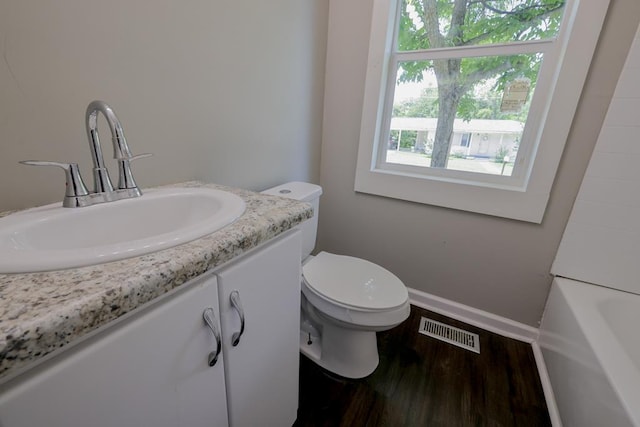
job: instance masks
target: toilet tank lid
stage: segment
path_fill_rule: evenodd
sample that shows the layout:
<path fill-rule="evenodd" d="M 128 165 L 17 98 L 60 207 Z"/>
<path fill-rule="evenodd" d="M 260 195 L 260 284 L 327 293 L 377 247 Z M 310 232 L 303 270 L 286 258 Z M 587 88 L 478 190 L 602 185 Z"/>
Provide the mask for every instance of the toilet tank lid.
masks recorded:
<path fill-rule="evenodd" d="M 310 201 L 319 198 L 322 193 L 322 187 L 314 184 L 303 182 L 299 182 L 290 182 L 262 191 L 262 194 L 266 194 L 279 196 L 293 199 L 301 201 Z"/>

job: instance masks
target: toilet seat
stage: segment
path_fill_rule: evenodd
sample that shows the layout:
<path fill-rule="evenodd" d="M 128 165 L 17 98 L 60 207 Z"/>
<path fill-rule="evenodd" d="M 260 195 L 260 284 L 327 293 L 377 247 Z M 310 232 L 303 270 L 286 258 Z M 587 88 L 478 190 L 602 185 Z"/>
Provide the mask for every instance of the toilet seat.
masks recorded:
<path fill-rule="evenodd" d="M 321 252 L 316 256 L 303 265 L 303 275 L 306 287 L 319 297 L 351 311 L 378 312 L 393 310 L 407 305 L 408 293 L 403 283 L 394 275 L 386 269 L 368 261 L 354 257 L 331 254 L 326 252 Z"/>

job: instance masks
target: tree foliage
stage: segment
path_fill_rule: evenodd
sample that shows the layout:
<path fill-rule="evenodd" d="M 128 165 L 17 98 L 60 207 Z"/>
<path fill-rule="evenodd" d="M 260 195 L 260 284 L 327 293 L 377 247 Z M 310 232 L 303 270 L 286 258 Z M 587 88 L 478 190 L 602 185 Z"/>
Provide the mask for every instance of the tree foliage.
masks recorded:
<path fill-rule="evenodd" d="M 565 0 L 403 0 L 397 47 L 399 52 L 499 44 L 544 39 L 556 36 Z M 502 92 L 506 83 L 516 78 L 527 77 L 535 84 L 542 57 L 538 54 L 519 54 L 504 56 L 458 57 L 418 61 L 403 61 L 400 65 L 399 82 L 415 82 L 423 80 L 426 69 L 436 76 L 437 87 L 428 94 L 422 106 L 425 112 L 437 112 L 438 121 L 431 166 L 445 168 L 456 115 L 467 120 L 478 116 L 497 117 L 495 101 L 482 103 L 475 100 L 473 93 L 481 85 L 491 81 L 496 94 Z M 437 97 L 432 96 L 435 89 Z"/>
<path fill-rule="evenodd" d="M 467 93 L 462 97 L 458 106 L 457 117 L 466 120 L 478 119 L 493 120 L 513 120 L 522 122 L 526 121 L 526 116 L 529 109 L 526 108 L 519 112 L 504 112 L 500 109 L 502 98 L 500 91 L 494 87 L 487 93 L 481 93 L 479 97 L 474 96 L 478 93 Z M 438 117 L 438 93 L 436 88 L 425 88 L 419 97 L 406 99 L 393 107 L 393 117 L 425 118 Z"/>

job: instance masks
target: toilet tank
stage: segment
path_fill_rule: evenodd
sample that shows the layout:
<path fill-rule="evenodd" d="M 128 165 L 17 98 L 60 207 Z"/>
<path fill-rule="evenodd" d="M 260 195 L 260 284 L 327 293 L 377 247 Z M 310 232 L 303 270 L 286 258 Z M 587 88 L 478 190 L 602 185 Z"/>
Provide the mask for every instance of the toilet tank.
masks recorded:
<path fill-rule="evenodd" d="M 314 216 L 296 227 L 302 231 L 302 258 L 303 260 L 310 255 L 315 246 L 317 232 L 319 205 L 319 199 L 322 192 L 322 188 L 314 184 L 303 182 L 290 182 L 262 191 L 262 193 L 272 195 L 284 197 L 306 202 L 312 204 L 314 211 Z"/>

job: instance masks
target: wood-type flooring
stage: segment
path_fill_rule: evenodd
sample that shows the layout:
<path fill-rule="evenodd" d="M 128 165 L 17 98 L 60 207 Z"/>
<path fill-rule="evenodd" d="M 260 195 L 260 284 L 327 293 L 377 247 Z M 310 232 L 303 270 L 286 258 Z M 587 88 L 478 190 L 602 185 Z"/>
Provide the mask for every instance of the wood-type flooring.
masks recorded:
<path fill-rule="evenodd" d="M 301 355 L 300 366 L 300 396 L 298 418 L 293 427 L 383 427 L 402 427 L 437 426 L 452 427 L 475 426 L 551 426 L 550 420 L 531 345 L 495 334 L 413 306 L 410 316 L 403 324 L 389 331 L 378 333 L 380 364 L 374 373 L 360 381 L 338 378 L 324 371 Z M 419 324 L 422 316 L 479 334 L 480 338 L 480 355 L 418 333 Z"/>

